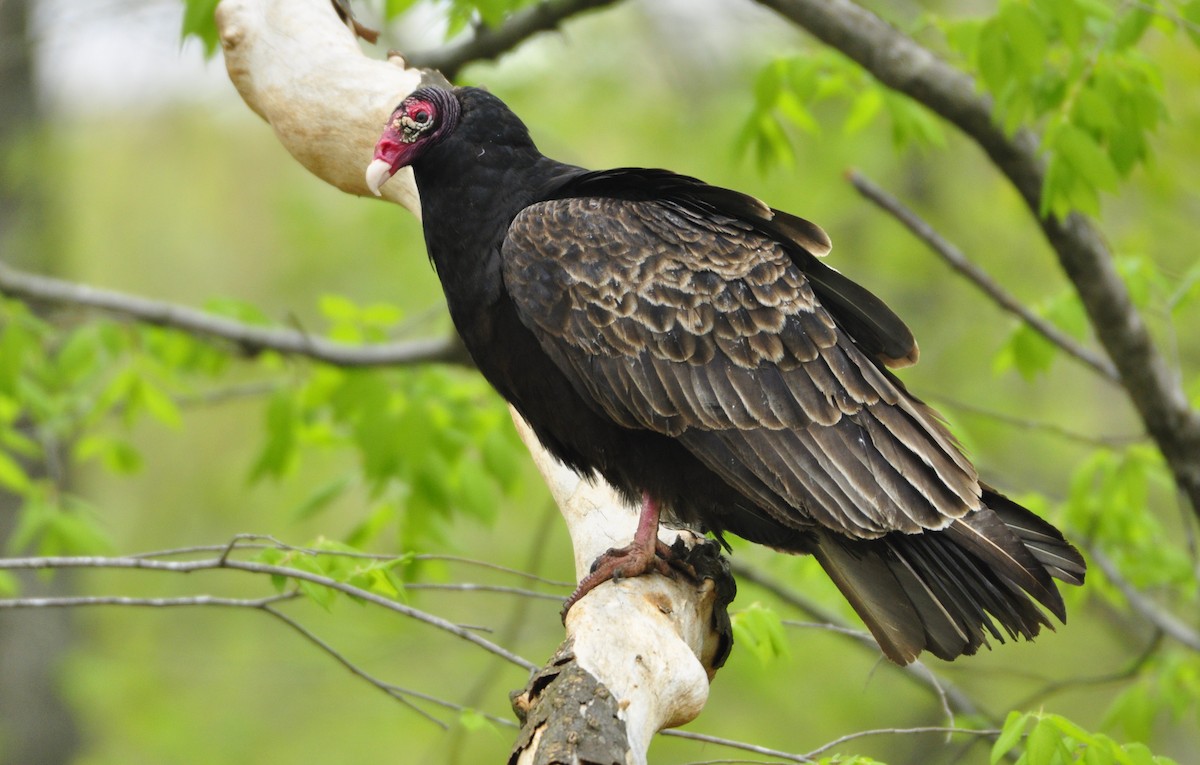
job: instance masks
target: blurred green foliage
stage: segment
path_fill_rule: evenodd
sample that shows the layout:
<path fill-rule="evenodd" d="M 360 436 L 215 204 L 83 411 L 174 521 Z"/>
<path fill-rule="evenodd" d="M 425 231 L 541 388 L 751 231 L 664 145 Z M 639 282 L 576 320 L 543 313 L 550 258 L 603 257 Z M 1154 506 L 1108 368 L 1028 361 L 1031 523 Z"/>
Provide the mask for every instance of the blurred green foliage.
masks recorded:
<path fill-rule="evenodd" d="M 1157 607 L 1192 619 L 1200 611 L 1194 526 L 1121 392 L 1064 359 L 1058 349 L 987 303 L 839 180 L 847 166 L 862 168 L 896 191 L 1045 318 L 1086 343 L 1088 321 L 1019 200 L 977 152 L 924 108 L 883 88 L 844 57 L 801 41 L 775 19 L 756 19 L 703 55 L 685 38 L 663 38 L 655 12 L 629 5 L 572 23 L 569 41 L 541 37 L 497 65 L 466 70 L 468 80 L 487 83 L 525 117 L 546 153 L 589 166 L 661 165 L 747 191 L 821 223 L 837 243 L 830 262 L 883 295 L 913 325 L 925 355 L 904 380 L 945 411 L 987 478 L 1100 551 Z M 497 632 L 491 637 L 538 662 L 560 638 L 555 603 L 422 588 L 461 580 L 514 584 L 509 574 L 419 555 L 445 551 L 569 580 L 570 551 L 496 396 L 472 373 L 450 367 L 348 370 L 265 354 L 250 358 L 179 332 L 64 311 L 40 315 L 11 299 L 0 303 L 0 487 L 25 499 L 11 547 L 47 554 L 119 553 L 225 542 L 242 531 L 269 533 L 328 553 L 376 552 L 376 559 L 268 548 L 257 559 L 332 578 Z M 346 343 L 448 333 L 416 223 L 394 208 L 342 196 L 307 177 L 231 94 L 229 105 L 90 116 L 87 132 L 47 125 L 64 191 L 55 201 L 67 277 L 208 308 L 248 322 L 289 324 Z M 523 675 L 446 638 L 303 582 L 291 613 L 378 676 L 460 704 L 446 732 L 378 694 L 301 640 L 254 613 L 93 611 L 78 614 L 81 637 L 61 675 L 89 736 L 80 762 L 359 761 L 387 752 L 407 761 L 474 762 L 502 759 L 512 737 L 484 715 L 507 717 L 505 694 Z M 1193 180 L 1200 171 L 1200 2 L 1107 3 L 1102 0 L 1005 0 L 975 18 L 896 8 L 897 22 L 975 76 L 1006 129 L 1038 132 L 1048 166 L 1042 214 L 1099 213 L 1124 277 L 1198 404 L 1200 297 Z M 1157 634 L 1094 565 L 1086 588 L 1067 592 L 1072 624 L 1038 641 L 931 668 L 975 700 L 980 714 L 958 716 L 960 726 L 1003 729 L 991 748 L 900 736 L 847 743 L 841 762 L 1133 763 L 1188 761 L 1200 728 L 1200 654 Z M 834 632 L 785 628 L 785 605 L 746 585 L 733 622 L 739 643 L 697 729 L 797 752 L 851 730 L 944 723 L 938 699 Z M 735 553 L 843 618 L 852 612 L 813 563 L 735 544 Z M 83 593 L 179 594 L 181 583 L 96 570 L 76 582 Z M 453 35 L 475 16 L 492 23 L 526 2 L 437 2 Z M 216 51 L 211 0 L 187 0 L 182 29 Z M 724 756 L 692 743 L 659 739 L 654 761 L 685 762 Z M 246 584 L 232 574 L 213 574 L 199 589 L 245 595 Z M 385 2 L 384 17 L 400 18 L 413 2 Z M 100 177 L 106 193 L 92 194 L 85 179 Z"/>

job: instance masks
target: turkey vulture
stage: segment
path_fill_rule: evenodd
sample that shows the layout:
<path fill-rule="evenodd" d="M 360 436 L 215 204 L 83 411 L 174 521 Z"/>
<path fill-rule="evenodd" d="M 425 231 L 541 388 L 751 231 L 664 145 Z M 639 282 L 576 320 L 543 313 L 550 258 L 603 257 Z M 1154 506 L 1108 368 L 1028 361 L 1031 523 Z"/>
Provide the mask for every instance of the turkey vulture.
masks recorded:
<path fill-rule="evenodd" d="M 888 369 L 915 362 L 918 348 L 908 328 L 879 298 L 821 262 L 831 243 L 820 227 L 746 195 L 663 170 L 625 168 L 591 172 L 541 155 L 521 120 L 498 98 L 481 89 L 424 87 L 407 96 L 390 117 L 366 174 L 374 193 L 400 168 L 411 165 L 420 195 L 427 251 L 442 283 L 455 326 L 483 376 L 518 410 L 550 453 L 585 477 L 598 474 L 644 509 L 633 545 L 604 555 L 571 601 L 608 577 L 634 575 L 665 566 L 656 533 L 660 514 L 787 552 L 813 554 L 855 609 L 889 658 L 904 665 L 925 649 L 944 659 L 973 653 L 989 639 L 1033 638 L 1049 620 L 1040 605 L 1064 621 L 1064 603 L 1052 579 L 1082 584 L 1085 562 L 1057 529 L 982 483 L 936 412 L 912 395 Z"/>

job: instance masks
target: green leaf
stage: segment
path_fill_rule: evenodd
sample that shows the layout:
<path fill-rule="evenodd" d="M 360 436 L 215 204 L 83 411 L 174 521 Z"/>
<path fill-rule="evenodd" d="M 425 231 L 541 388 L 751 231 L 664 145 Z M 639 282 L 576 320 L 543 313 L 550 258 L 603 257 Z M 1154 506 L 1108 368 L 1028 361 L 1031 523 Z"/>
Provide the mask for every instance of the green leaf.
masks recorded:
<path fill-rule="evenodd" d="M 331 611 L 338 592 L 324 585 L 302 578 L 296 577 L 295 581 L 302 592 L 325 610 Z M 326 577 L 328 577 L 328 573 L 324 568 L 320 559 L 309 555 L 298 555 L 291 559 L 291 566 L 297 570 Z"/>
<path fill-rule="evenodd" d="M 877 87 L 869 87 L 858 95 L 854 100 L 850 110 L 843 124 L 843 131 L 850 136 L 857 133 L 867 126 L 879 113 L 883 105 L 883 95 Z"/>
<path fill-rule="evenodd" d="M 260 308 L 248 302 L 225 297 L 210 299 L 204 302 L 204 307 L 207 311 L 253 325 L 270 325 L 273 321 Z"/>
<path fill-rule="evenodd" d="M 1108 155 L 1087 132 L 1067 122 L 1054 132 L 1053 148 L 1068 161 L 1075 172 L 1097 189 L 1106 190 L 1115 189 L 1119 182 L 1119 176 Z"/>
<path fill-rule="evenodd" d="M 764 67 L 756 78 L 753 91 L 758 111 L 768 111 L 774 107 L 779 96 L 783 91 L 784 79 L 788 69 L 788 63 L 783 59 L 777 59 Z"/>
<path fill-rule="evenodd" d="M 361 315 L 360 309 L 351 300 L 341 295 L 327 294 L 320 297 L 318 303 L 319 310 L 328 319 L 334 322 L 357 322 Z"/>
<path fill-rule="evenodd" d="M 298 414 L 295 403 L 288 391 L 281 391 L 272 397 L 266 412 L 266 442 L 249 476 L 251 483 L 265 477 L 280 478 L 291 469 L 296 457 L 296 429 Z"/>
<path fill-rule="evenodd" d="M 1057 35 L 1067 46 L 1073 49 L 1079 45 L 1085 26 L 1085 14 L 1079 4 L 1070 0 L 1050 0 L 1046 2 L 1039 3 L 1039 7 L 1048 10 L 1054 22 Z"/>
<path fill-rule="evenodd" d="M 497 493 L 492 482 L 485 475 L 481 465 L 474 461 L 462 460 L 456 467 L 456 491 L 454 497 L 456 507 L 468 515 L 488 521 L 494 519 L 497 513 Z"/>
<path fill-rule="evenodd" d="M 510 427 L 505 426 L 493 430 L 484 437 L 480 447 L 484 466 L 493 479 L 497 481 L 506 493 L 511 493 L 518 484 L 522 473 L 524 453 L 514 439 Z"/>
<path fill-rule="evenodd" d="M 940 123 L 935 116 L 921 105 L 905 96 L 888 91 L 882 93 L 883 102 L 887 112 L 892 121 L 894 143 L 899 147 L 911 145 L 939 147 L 945 145 L 945 137 Z"/>
<path fill-rule="evenodd" d="M 1133 6 L 1130 11 L 1125 14 L 1117 25 L 1116 30 L 1110 46 L 1115 50 L 1121 50 L 1136 44 L 1141 38 L 1153 20 L 1155 15 L 1153 9 L 1140 6 Z"/>
<path fill-rule="evenodd" d="M 1026 741 L 1026 754 L 1028 765 L 1052 765 L 1063 744 L 1061 732 L 1057 729 L 1052 720 L 1044 718 L 1038 720 L 1031 731 Z"/>
<path fill-rule="evenodd" d="M 17 456 L 33 459 L 40 459 L 43 455 L 43 449 L 37 442 L 19 430 L 0 426 L 0 445 Z"/>
<path fill-rule="evenodd" d="M 1147 746 L 1139 742 L 1133 742 L 1122 747 L 1124 753 L 1127 755 L 1131 765 L 1156 765 L 1156 758 Z"/>
<path fill-rule="evenodd" d="M 499 733 L 497 727 L 481 713 L 473 709 L 462 709 L 459 714 L 459 722 L 466 730 L 475 731 L 486 730 L 495 733 Z"/>
<path fill-rule="evenodd" d="M 44 555 L 80 555 L 93 554 L 110 550 L 113 546 L 102 528 L 94 512 L 77 500 L 72 500 L 67 507 L 46 503 L 47 514 L 41 532 L 39 552 Z"/>
<path fill-rule="evenodd" d="M 418 0 L 385 0 L 384 5 L 384 17 L 390 20 L 406 12 L 416 4 Z"/>
<path fill-rule="evenodd" d="M 142 459 L 140 453 L 127 441 L 96 433 L 91 433 L 82 437 L 73 447 L 73 454 L 76 460 L 83 462 L 99 458 L 109 470 L 117 474 L 133 474 L 142 468 Z"/>
<path fill-rule="evenodd" d="M 1040 72 L 1044 66 L 1048 45 L 1046 35 L 1038 18 L 1027 5 L 1016 3 L 1008 3 L 1003 7 L 1000 16 L 1008 47 L 1012 54 L 1011 62 L 1019 67 L 1024 77 L 1030 77 Z"/>
<path fill-rule="evenodd" d="M 134 395 L 139 405 L 143 407 L 154 419 L 167 426 L 177 429 L 181 427 L 182 421 L 178 407 L 172 399 L 160 388 L 143 376 L 138 379 Z"/>
<path fill-rule="evenodd" d="M 29 491 L 31 484 L 29 477 L 19 463 L 4 451 L 0 451 L 0 485 L 17 494 L 24 494 Z"/>
<path fill-rule="evenodd" d="M 385 327 L 389 327 L 398 323 L 404 317 L 401 309 L 395 305 L 383 303 L 375 303 L 361 309 L 360 320 L 367 325 Z"/>
<path fill-rule="evenodd" d="M 776 658 L 784 658 L 790 655 L 780 616 L 774 610 L 755 602 L 747 608 L 732 615 L 732 623 L 735 641 L 747 648 L 764 664 Z"/>
<path fill-rule="evenodd" d="M 20 592 L 20 586 L 16 577 L 9 571 L 0 570 L 0 597 L 14 597 Z"/>
<path fill-rule="evenodd" d="M 317 489 L 300 505 L 292 513 L 293 520 L 306 520 L 316 516 L 326 509 L 334 501 L 343 494 L 350 484 L 352 479 L 348 476 L 343 476 L 327 483 Z"/>
<path fill-rule="evenodd" d="M 185 0 L 181 34 L 184 39 L 194 36 L 201 41 L 206 57 L 211 57 L 215 52 L 219 43 L 219 38 L 215 20 L 215 10 L 219 0 Z"/>
<path fill-rule="evenodd" d="M 1031 717 L 1031 713 L 1022 713 L 1014 710 L 1009 713 L 1002 727 L 1001 733 L 992 746 L 990 757 L 990 765 L 995 765 L 1020 742 L 1028 722 Z"/>
<path fill-rule="evenodd" d="M 990 92 L 997 93 L 1003 89 L 1009 78 L 1010 68 L 1010 56 L 1002 27 L 994 21 L 985 24 L 980 30 L 976 46 L 976 64 L 984 84 Z"/>
<path fill-rule="evenodd" d="M 1180 25 L 1185 31 L 1196 46 L 1200 49 L 1200 0 L 1191 0 L 1180 9 L 1181 23 Z"/>

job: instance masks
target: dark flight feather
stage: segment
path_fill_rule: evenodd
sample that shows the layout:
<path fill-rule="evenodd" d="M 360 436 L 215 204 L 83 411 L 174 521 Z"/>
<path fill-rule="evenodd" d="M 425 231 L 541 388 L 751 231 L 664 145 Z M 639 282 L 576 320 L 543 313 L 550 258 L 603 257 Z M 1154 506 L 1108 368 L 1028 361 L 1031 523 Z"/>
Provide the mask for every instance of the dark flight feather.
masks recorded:
<path fill-rule="evenodd" d="M 1063 603 L 1052 579 L 1082 583 L 1084 561 L 1055 528 L 983 484 L 936 412 L 911 395 L 887 368 L 915 362 L 918 348 L 908 328 L 878 297 L 820 261 L 832 245 L 820 227 L 748 196 L 663 170 L 627 168 L 590 172 L 543 158 L 519 120 L 496 98 L 476 89 L 458 89 L 461 116 L 412 155 L 430 251 L 457 327 L 483 375 L 519 410 L 551 452 L 582 474 L 599 473 L 631 500 L 648 495 L 676 519 L 792 552 L 813 554 L 863 619 L 889 658 L 904 664 L 926 649 L 947 660 L 1008 636 L 1031 638 L 1050 622 L 1041 607 L 1064 619 Z"/>

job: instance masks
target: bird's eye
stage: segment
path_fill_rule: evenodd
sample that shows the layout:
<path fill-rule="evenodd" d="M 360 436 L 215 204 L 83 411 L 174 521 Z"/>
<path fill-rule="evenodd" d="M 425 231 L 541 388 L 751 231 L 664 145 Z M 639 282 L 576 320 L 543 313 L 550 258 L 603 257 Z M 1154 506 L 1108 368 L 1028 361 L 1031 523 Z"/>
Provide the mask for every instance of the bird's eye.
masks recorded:
<path fill-rule="evenodd" d="M 419 124 L 423 125 L 429 122 L 431 116 L 429 112 L 424 110 L 419 110 L 413 116 L 413 120 Z"/>

